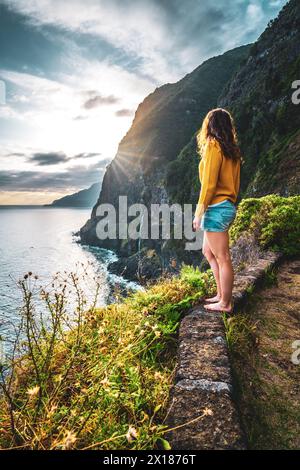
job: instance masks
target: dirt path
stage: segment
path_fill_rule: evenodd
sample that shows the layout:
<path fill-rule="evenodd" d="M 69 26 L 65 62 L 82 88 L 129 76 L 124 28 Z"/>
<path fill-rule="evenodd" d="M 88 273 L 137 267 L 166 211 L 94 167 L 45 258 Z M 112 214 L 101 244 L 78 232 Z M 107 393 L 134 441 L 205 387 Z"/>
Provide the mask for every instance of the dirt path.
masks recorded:
<path fill-rule="evenodd" d="M 233 368 L 237 383 L 237 396 L 243 424 L 249 441 L 250 449 L 300 449 L 300 365 L 292 363 L 293 343 L 300 340 L 300 260 L 287 261 L 280 265 L 276 277 L 273 272 L 267 276 L 266 285 L 257 291 L 249 301 L 246 308 L 231 319 L 229 339 Z M 300 360 L 300 355 L 295 354 L 295 358 Z"/>

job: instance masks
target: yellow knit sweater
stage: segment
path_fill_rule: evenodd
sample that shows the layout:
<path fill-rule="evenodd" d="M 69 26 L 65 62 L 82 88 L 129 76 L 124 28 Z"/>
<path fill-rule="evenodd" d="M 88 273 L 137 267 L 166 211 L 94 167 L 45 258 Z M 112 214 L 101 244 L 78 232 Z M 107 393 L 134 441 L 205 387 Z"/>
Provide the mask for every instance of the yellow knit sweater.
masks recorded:
<path fill-rule="evenodd" d="M 201 184 L 201 190 L 195 214 L 197 217 L 201 217 L 209 205 L 215 204 L 227 199 L 234 203 L 236 202 L 239 190 L 240 182 L 240 160 L 234 160 L 224 156 L 219 143 L 214 139 L 209 139 L 205 148 L 204 154 L 199 164 L 199 176 Z"/>

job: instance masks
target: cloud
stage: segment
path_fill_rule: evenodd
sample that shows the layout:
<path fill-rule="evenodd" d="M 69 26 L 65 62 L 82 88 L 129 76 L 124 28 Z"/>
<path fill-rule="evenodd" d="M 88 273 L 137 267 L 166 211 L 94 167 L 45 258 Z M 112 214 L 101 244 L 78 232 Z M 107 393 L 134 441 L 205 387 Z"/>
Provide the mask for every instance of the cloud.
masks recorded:
<path fill-rule="evenodd" d="M 48 152 L 44 153 L 37 153 L 33 154 L 30 160 L 40 166 L 45 166 L 54 165 L 67 162 L 70 158 L 63 152 Z"/>
<path fill-rule="evenodd" d="M 86 109 L 92 109 L 100 106 L 107 105 L 111 105 L 119 102 L 119 98 L 116 97 L 112 95 L 107 96 L 97 95 L 91 98 L 90 98 L 84 103 L 83 107 Z"/>
<path fill-rule="evenodd" d="M 1 191 L 28 191 L 37 192 L 46 191 L 53 192 L 71 190 L 75 190 L 88 187 L 92 184 L 102 180 L 107 161 L 103 161 L 92 165 L 85 166 L 81 165 L 75 166 L 66 171 L 60 172 L 28 171 L 8 170 L 0 171 L 0 183 Z"/>
<path fill-rule="evenodd" d="M 80 153 L 73 156 L 72 159 L 78 159 L 82 158 L 85 159 L 94 157 L 102 155 L 100 154 L 102 153 L 85 152 L 81 153 Z"/>
<path fill-rule="evenodd" d="M 264 18 L 264 14 L 263 9 L 261 4 L 257 3 L 250 3 L 247 8 L 247 18 L 248 18 L 253 30 L 257 28 Z"/>
<path fill-rule="evenodd" d="M 134 110 L 123 108 L 125 109 L 120 109 L 115 112 L 115 115 L 119 117 L 129 117 L 133 115 L 134 115 L 135 111 Z"/>
<path fill-rule="evenodd" d="M 26 155 L 25 153 L 21 152 L 10 152 L 12 153 L 7 153 L 6 156 L 11 157 L 25 157 Z"/>
<path fill-rule="evenodd" d="M 68 154 L 90 152 L 101 153 L 106 158 L 112 159 L 116 152 L 118 143 L 127 131 L 131 121 L 128 116 L 118 123 L 115 115 L 116 107 L 115 103 L 121 101 L 121 95 L 124 109 L 135 109 L 144 96 L 152 90 L 151 84 L 143 79 L 136 78 L 133 74 L 124 70 L 117 66 L 104 63 L 92 62 L 80 57 L 76 57 L 76 67 L 79 71 L 77 75 L 72 75 L 60 72 L 56 79 L 36 76 L 28 73 L 0 69 L 0 75 L 6 80 L 9 89 L 13 91 L 14 95 L 21 94 L 28 97 L 28 103 L 8 102 L 9 106 L 0 108 L 0 115 L 14 128 L 14 133 L 22 136 L 27 135 L 22 144 L 27 147 L 31 145 L 45 152 L 51 152 L 54 147 Z M 102 88 L 103 92 L 97 92 L 97 85 Z M 6 132 L 6 143 L 10 144 L 12 140 L 7 138 Z M 2 139 L 4 131 L 1 125 L 0 130 Z M 86 108 L 83 108 L 83 97 L 85 98 Z M 109 106 L 100 105 L 108 102 Z M 20 138 L 17 143 L 20 147 Z M 99 76 L 103 79 L 99 82 Z"/>
<path fill-rule="evenodd" d="M 88 38 L 93 38 L 94 43 L 89 42 L 95 52 L 99 40 L 103 49 L 112 55 L 114 63 L 118 63 L 128 70 L 134 71 L 141 76 L 147 77 L 155 83 L 161 84 L 167 81 L 175 81 L 211 55 L 215 55 L 238 45 L 248 43 L 256 39 L 263 30 L 271 17 L 275 16 L 287 0 L 218 0 L 218 2 L 190 0 L 122 0 L 86 0 L 83 7 L 82 0 L 70 0 L 66 3 L 59 0 L 4 0 L 11 8 L 26 15 L 33 26 L 53 26 L 63 31 L 76 33 L 82 46 Z"/>
<path fill-rule="evenodd" d="M 50 166 L 68 162 L 71 160 L 80 159 L 86 159 L 95 157 L 99 157 L 100 155 L 99 153 L 87 152 L 80 153 L 73 156 L 67 156 L 64 152 L 60 151 L 61 152 L 39 152 L 35 153 L 29 157 L 29 161 L 33 162 L 40 166 Z M 24 156 L 24 154 L 19 154 L 19 156 Z"/>
<path fill-rule="evenodd" d="M 0 74 L 7 86 L 7 106 L 0 107 L 1 177 L 7 188 L 23 191 L 51 190 L 58 187 L 63 191 L 87 186 L 100 178 L 105 168 L 97 170 L 95 160 L 110 161 L 116 153 L 118 144 L 129 128 L 135 110 L 140 102 L 158 86 L 168 82 L 175 82 L 210 57 L 242 44 L 254 41 L 264 29 L 270 19 L 275 17 L 287 0 L 220 0 L 213 2 L 206 0 L 87 0 L 81 0 L 0 0 L 0 51 L 2 68 Z"/>

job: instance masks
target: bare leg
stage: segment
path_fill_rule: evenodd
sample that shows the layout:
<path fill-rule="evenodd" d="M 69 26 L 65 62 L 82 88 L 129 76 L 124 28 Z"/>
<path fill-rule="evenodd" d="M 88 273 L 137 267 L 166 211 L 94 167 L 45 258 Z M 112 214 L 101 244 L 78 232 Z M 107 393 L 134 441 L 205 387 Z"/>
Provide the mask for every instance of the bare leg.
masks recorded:
<path fill-rule="evenodd" d="M 209 246 L 217 262 L 219 269 L 221 296 L 220 301 L 216 303 L 207 305 L 206 308 L 210 310 L 223 311 L 231 311 L 232 307 L 232 299 L 233 277 L 234 276 L 229 248 L 229 241 L 228 232 L 206 232 L 206 234 Z"/>
<path fill-rule="evenodd" d="M 211 302 L 218 302 L 221 298 L 221 288 L 220 284 L 219 267 L 217 261 L 210 248 L 206 234 L 206 232 L 204 232 L 203 244 L 202 251 L 203 254 L 207 260 L 211 268 L 216 282 L 217 288 L 217 295 L 211 298 L 204 300 Z"/>

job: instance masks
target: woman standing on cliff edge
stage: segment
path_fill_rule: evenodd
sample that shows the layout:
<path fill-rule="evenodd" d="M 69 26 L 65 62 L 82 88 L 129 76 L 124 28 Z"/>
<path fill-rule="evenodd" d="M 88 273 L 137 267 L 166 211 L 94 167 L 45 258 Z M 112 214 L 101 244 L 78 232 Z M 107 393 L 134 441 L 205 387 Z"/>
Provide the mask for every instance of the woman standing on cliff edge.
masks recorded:
<path fill-rule="evenodd" d="M 197 136 L 197 140 L 199 152 L 202 156 L 199 166 L 199 174 L 201 185 L 201 190 L 193 223 L 194 230 L 204 229 L 203 247 L 202 251 L 209 263 L 214 275 L 217 287 L 217 295 L 207 300 L 205 308 L 209 310 L 230 312 L 232 307 L 233 270 L 229 248 L 229 241 L 228 230 L 236 215 L 236 204 L 240 183 L 240 176 L 241 154 L 237 142 L 235 127 L 230 113 L 223 109 L 219 108 L 213 110 L 208 113 Z"/>

